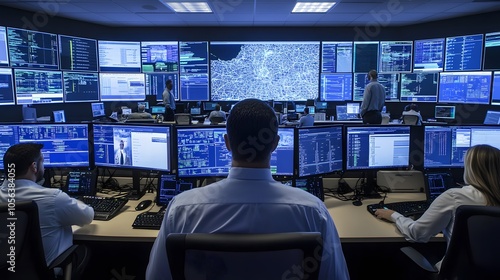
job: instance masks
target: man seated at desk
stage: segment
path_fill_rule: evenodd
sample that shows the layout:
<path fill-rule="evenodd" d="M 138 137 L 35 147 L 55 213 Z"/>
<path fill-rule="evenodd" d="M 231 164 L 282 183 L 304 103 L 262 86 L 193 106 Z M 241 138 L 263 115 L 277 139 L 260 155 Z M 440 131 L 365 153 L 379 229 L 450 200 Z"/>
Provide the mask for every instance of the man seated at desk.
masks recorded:
<path fill-rule="evenodd" d="M 302 115 L 299 121 L 298 127 L 300 128 L 301 127 L 314 126 L 314 116 L 309 114 L 309 108 L 307 107 L 305 108 L 304 109 L 304 115 Z"/>
<path fill-rule="evenodd" d="M 158 236 L 152 248 L 145 279 L 171 279 L 165 246 L 166 238 L 169 233 L 273 233 L 290 232 L 321 232 L 323 240 L 323 252 L 320 270 L 320 279 L 350 279 L 337 230 L 331 217 L 323 202 L 316 197 L 300 189 L 290 187 L 275 181 L 272 176 L 270 166 L 271 153 L 275 150 L 280 139 L 278 132 L 278 123 L 274 110 L 265 102 L 255 99 L 246 99 L 236 104 L 227 120 L 227 132 L 224 136 L 226 147 L 232 154 L 232 165 L 227 178 L 204 187 L 186 191 L 176 196 L 169 204 Z M 266 137 L 262 137 L 263 130 Z"/>
<path fill-rule="evenodd" d="M 144 104 L 140 104 L 139 106 L 138 104 L 138 112 L 135 112 L 128 115 L 127 119 L 152 119 L 152 115 L 149 113 L 145 111 L 145 106 Z"/>
<path fill-rule="evenodd" d="M 218 104 L 215 105 L 215 110 L 211 112 L 208 118 L 211 124 L 212 123 L 217 122 L 213 120 L 215 119 L 213 118 L 222 118 L 225 122 L 226 118 L 226 114 L 225 112 L 221 110 L 221 106 Z"/>

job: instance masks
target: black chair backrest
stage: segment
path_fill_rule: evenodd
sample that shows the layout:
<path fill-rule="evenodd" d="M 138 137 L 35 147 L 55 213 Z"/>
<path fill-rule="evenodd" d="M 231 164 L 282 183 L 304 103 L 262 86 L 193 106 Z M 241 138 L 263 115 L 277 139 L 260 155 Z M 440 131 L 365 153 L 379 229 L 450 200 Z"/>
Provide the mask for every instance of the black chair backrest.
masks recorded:
<path fill-rule="evenodd" d="M 410 125 L 417 125 L 418 121 L 418 116 L 412 115 L 403 115 L 403 124 Z"/>
<path fill-rule="evenodd" d="M 54 272 L 47 268 L 41 235 L 37 204 L 32 201 L 16 201 L 13 209 L 7 204 L 0 204 L 0 279 L 55 279 Z M 10 266 L 9 261 L 14 257 L 15 265 L 15 273 L 8 270 Z M 10 256 L 11 250 L 11 246 L 15 246 L 15 257 Z M 12 231 L 12 225 L 15 225 L 15 231 Z M 15 245 L 11 242 L 15 239 Z"/>
<path fill-rule="evenodd" d="M 190 125 L 191 123 L 191 116 L 190 114 L 182 113 L 178 113 L 180 114 L 175 114 L 174 119 L 175 117 L 175 123 L 179 125 Z"/>
<path fill-rule="evenodd" d="M 500 267 L 499 263 L 500 257 L 500 207 L 492 206 L 480 206 L 462 205 L 457 208 L 456 213 L 452 236 L 444 259 L 442 263 L 439 275 L 439 279 L 498 279 L 500 276 Z"/>
<path fill-rule="evenodd" d="M 212 117 L 211 119 L 210 117 L 211 124 L 218 124 L 222 122 L 224 122 L 224 118 L 222 117 Z"/>
<path fill-rule="evenodd" d="M 320 268 L 323 248 L 321 234 L 316 232 L 294 232 L 292 233 L 251 234 L 236 234 L 220 233 L 216 234 L 194 233 L 189 234 L 181 233 L 168 234 L 166 241 L 166 247 L 171 274 L 174 280 L 181 279 L 308 279 L 312 280 L 318 279 Z M 303 269 L 299 274 L 294 268 Z"/>

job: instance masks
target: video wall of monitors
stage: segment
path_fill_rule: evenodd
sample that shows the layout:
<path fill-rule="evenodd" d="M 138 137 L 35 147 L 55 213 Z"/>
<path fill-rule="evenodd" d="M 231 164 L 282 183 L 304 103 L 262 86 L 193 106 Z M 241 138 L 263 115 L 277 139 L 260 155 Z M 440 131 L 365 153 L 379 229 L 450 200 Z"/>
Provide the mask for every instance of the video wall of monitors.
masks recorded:
<path fill-rule="evenodd" d="M 362 101 L 365 87 L 369 82 L 365 74 L 374 69 L 379 73 L 379 81 L 386 88 L 386 102 L 412 102 L 467 103 L 500 105 L 500 84 L 497 71 L 500 71 L 500 31 L 481 34 L 469 34 L 460 36 L 411 40 L 363 41 L 174 41 L 170 40 L 146 41 L 121 41 L 101 40 L 8 27 L 0 26 L 0 105 L 81 102 L 145 100 L 146 96 L 155 96 L 157 101 L 161 101 L 166 81 L 173 80 L 173 92 L 177 101 L 237 101 L 246 98 L 281 101 L 302 101 L 313 99 L 326 102 Z"/>

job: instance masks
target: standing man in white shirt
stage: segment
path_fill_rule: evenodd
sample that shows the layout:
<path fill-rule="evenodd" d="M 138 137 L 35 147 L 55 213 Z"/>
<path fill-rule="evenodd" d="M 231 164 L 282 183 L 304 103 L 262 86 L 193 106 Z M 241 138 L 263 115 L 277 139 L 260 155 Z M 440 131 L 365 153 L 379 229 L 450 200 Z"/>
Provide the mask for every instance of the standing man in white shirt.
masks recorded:
<path fill-rule="evenodd" d="M 165 90 L 164 90 L 162 95 L 165 108 L 165 116 L 164 120 L 167 121 L 174 121 L 174 118 L 176 106 L 175 101 L 175 97 L 172 91 L 173 87 L 173 83 L 172 80 L 167 80 Z"/>
<path fill-rule="evenodd" d="M 232 152 L 232 163 L 227 179 L 199 188 L 184 192 L 176 196 L 169 204 L 158 236 L 152 248 L 146 274 L 146 279 L 172 279 L 165 247 L 166 238 L 169 233 L 272 233 L 295 232 L 320 232 L 323 239 L 323 254 L 321 258 L 320 279 L 349 279 L 349 276 L 338 233 L 331 217 L 323 202 L 308 192 L 281 184 L 273 179 L 270 166 L 271 153 L 275 150 L 280 139 L 278 132 L 278 123 L 274 110 L 265 102 L 255 99 L 247 99 L 235 104 L 226 122 L 227 133 L 224 138 L 227 149 Z"/>
<path fill-rule="evenodd" d="M 119 147 L 119 148 L 115 153 L 115 164 L 122 165 L 131 165 L 130 160 L 130 156 L 128 152 L 128 149 L 125 149 L 123 140 L 120 140 Z"/>
<path fill-rule="evenodd" d="M 94 209 L 83 203 L 70 197 L 65 193 L 58 189 L 46 188 L 36 183 L 42 179 L 44 175 L 44 158 L 41 152 L 43 144 L 27 143 L 21 143 L 10 147 L 6 152 L 3 159 L 4 163 L 4 173 L 8 174 L 9 167 L 15 166 L 15 197 L 16 201 L 35 201 L 38 207 L 40 227 L 41 227 L 42 240 L 47 264 L 49 264 L 57 257 L 66 250 L 73 245 L 72 225 L 78 225 L 82 226 L 92 222 L 94 215 Z M 5 180 L 0 187 L 0 203 L 7 203 L 9 197 L 9 180 Z M 86 250 L 84 246 L 80 246 L 81 249 Z"/>

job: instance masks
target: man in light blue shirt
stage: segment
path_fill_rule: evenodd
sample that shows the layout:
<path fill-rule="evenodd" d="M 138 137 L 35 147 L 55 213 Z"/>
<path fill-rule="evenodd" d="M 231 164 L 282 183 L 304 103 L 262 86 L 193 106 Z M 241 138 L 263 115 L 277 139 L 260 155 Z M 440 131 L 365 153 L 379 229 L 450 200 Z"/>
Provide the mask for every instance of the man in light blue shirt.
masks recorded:
<path fill-rule="evenodd" d="M 166 81 L 166 86 L 162 94 L 162 96 L 165 108 L 165 115 L 164 119 L 167 121 L 173 121 L 174 119 L 175 112 L 176 106 L 175 101 L 175 97 L 172 91 L 173 87 L 173 83 L 171 79 Z"/>
<path fill-rule="evenodd" d="M 360 114 L 363 120 L 364 124 L 382 124 L 382 116 L 381 112 L 383 107 L 385 104 L 385 87 L 378 82 L 378 74 L 376 70 L 371 70 L 368 74 L 368 78 L 370 79 L 370 83 L 366 86 L 364 91 L 363 98 L 360 109 Z"/>
<path fill-rule="evenodd" d="M 302 127 L 314 126 L 314 118 L 313 116 L 309 114 L 309 108 L 305 107 L 307 108 L 304 108 L 304 115 L 300 118 L 298 126 L 299 128 Z"/>
<path fill-rule="evenodd" d="M 57 257 L 66 250 L 73 245 L 72 225 L 78 225 L 82 226 L 92 222 L 94 215 L 94 209 L 75 199 L 71 198 L 65 193 L 58 189 L 50 188 L 46 188 L 35 183 L 43 179 L 44 173 L 44 159 L 41 151 L 43 144 L 27 143 L 22 143 L 10 147 L 6 152 L 4 156 L 4 168 L 5 174 L 8 174 L 9 167 L 15 166 L 15 201 L 35 201 L 38 207 L 40 227 L 41 227 L 42 240 L 47 264 L 49 264 Z M 9 196 L 9 185 L 10 181 L 6 179 L 0 187 L 0 203 L 6 203 L 13 198 Z M 78 248 L 85 248 L 81 246 Z"/>
<path fill-rule="evenodd" d="M 235 104 L 227 120 L 227 132 L 224 136 L 227 149 L 232 152 L 232 164 L 228 178 L 207 186 L 184 192 L 176 196 L 169 204 L 158 236 L 152 248 L 146 274 L 146 279 L 172 279 L 165 247 L 166 238 L 169 233 L 268 233 L 295 232 L 321 232 L 324 244 L 320 274 L 320 279 L 350 279 L 337 230 L 331 217 L 323 202 L 316 197 L 300 189 L 289 187 L 274 180 L 271 174 L 270 163 L 271 154 L 276 148 L 279 141 L 277 120 L 273 109 L 264 102 L 256 99 L 247 99 Z M 291 279 L 299 275 L 287 275 L 284 270 L 283 275 Z"/>

